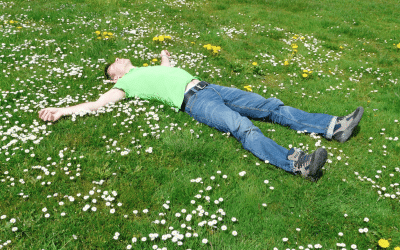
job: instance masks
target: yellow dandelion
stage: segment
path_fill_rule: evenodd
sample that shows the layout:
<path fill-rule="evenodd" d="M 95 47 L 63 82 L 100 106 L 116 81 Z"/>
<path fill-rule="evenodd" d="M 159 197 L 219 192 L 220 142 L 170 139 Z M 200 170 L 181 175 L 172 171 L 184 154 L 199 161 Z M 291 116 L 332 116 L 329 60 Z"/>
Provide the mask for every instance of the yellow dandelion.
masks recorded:
<path fill-rule="evenodd" d="M 303 73 L 308 73 L 308 71 L 309 70 L 305 69 L 304 68 Z"/>
<path fill-rule="evenodd" d="M 17 29 L 22 29 L 22 27 L 20 26 L 18 26 Z"/>
<path fill-rule="evenodd" d="M 163 40 L 164 42 L 164 36 L 160 36 L 159 35 L 158 40 L 162 42 Z"/>
<path fill-rule="evenodd" d="M 389 241 L 384 239 L 380 239 L 378 242 L 379 246 L 382 248 L 388 248 L 390 246 Z"/>
<path fill-rule="evenodd" d="M 114 33 L 108 32 L 108 36 L 112 36 L 113 34 Z"/>
<path fill-rule="evenodd" d="M 400 42 L 398 45 L 397 43 L 397 48 L 400 49 Z"/>
<path fill-rule="evenodd" d="M 297 49 L 293 49 L 293 54 L 297 53 L 299 51 Z"/>
<path fill-rule="evenodd" d="M 220 52 L 217 50 L 213 50 L 214 55 L 215 54 L 218 54 Z"/>
<path fill-rule="evenodd" d="M 149 65 L 146 63 L 144 63 L 143 66 L 146 67 Z"/>
<path fill-rule="evenodd" d="M 252 65 L 257 66 L 257 62 L 253 62 Z"/>
<path fill-rule="evenodd" d="M 394 250 L 400 250 L 400 247 L 395 247 Z"/>
<path fill-rule="evenodd" d="M 108 36 L 103 37 L 106 39 L 107 39 L 110 37 Z"/>
<path fill-rule="evenodd" d="M 105 31 L 104 33 L 103 31 L 103 36 L 105 36 L 109 33 Z"/>
<path fill-rule="evenodd" d="M 297 39 L 298 37 L 298 35 L 296 35 L 292 37 L 294 38 L 292 39 Z"/>
<path fill-rule="evenodd" d="M 284 63 L 285 66 L 289 65 L 289 63 L 290 62 L 286 61 Z"/>
<path fill-rule="evenodd" d="M 344 49 L 344 47 L 342 46 L 339 47 L 340 49 Z"/>
<path fill-rule="evenodd" d="M 313 71 L 309 71 L 308 74 L 312 74 Z"/>
<path fill-rule="evenodd" d="M 12 20 L 9 21 L 11 25 L 12 24 L 15 22 Z"/>
<path fill-rule="evenodd" d="M 194 45 L 195 43 L 196 42 L 192 42 L 190 43 Z"/>
<path fill-rule="evenodd" d="M 171 36 L 165 36 L 165 39 L 171 39 Z"/>
<path fill-rule="evenodd" d="M 208 50 L 211 50 L 212 49 L 212 45 L 211 44 L 207 44 L 207 45 L 202 46 Z"/>
<path fill-rule="evenodd" d="M 158 41 L 159 40 L 158 37 L 153 37 L 153 41 Z"/>
<path fill-rule="evenodd" d="M 297 49 L 298 47 L 298 45 L 297 44 L 293 44 L 290 46 L 294 49 Z"/>
<path fill-rule="evenodd" d="M 221 50 L 221 47 L 219 46 L 216 47 L 217 50 Z"/>
<path fill-rule="evenodd" d="M 299 39 L 304 40 L 306 38 L 303 36 Z"/>
<path fill-rule="evenodd" d="M 156 62 L 159 61 L 155 58 L 151 60 L 154 62 Z"/>
<path fill-rule="evenodd" d="M 102 33 L 99 31 L 95 31 L 96 35 L 100 35 Z"/>
<path fill-rule="evenodd" d="M 99 36 L 99 37 L 96 38 L 99 39 L 99 40 L 103 38 Z"/>
<path fill-rule="evenodd" d="M 304 73 L 302 74 L 303 78 L 307 78 L 308 76 L 308 74 Z"/>
<path fill-rule="evenodd" d="M 252 90 L 250 85 L 246 86 L 244 86 L 245 89 L 249 91 L 253 91 Z"/>

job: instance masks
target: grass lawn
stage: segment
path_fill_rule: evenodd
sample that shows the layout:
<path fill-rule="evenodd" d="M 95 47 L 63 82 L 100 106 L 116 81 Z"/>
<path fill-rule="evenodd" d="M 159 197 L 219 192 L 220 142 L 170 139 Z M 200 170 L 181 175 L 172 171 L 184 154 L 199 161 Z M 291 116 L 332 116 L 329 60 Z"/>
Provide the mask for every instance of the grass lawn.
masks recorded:
<path fill-rule="evenodd" d="M 400 3 L 396 0 L 376 1 L 309 0 L 305 1 L 223 0 L 119 0 L 36 0 L 18 1 L 2 0 L 0 7 L 0 249 L 328 249 L 400 249 L 400 163 L 400 122 L 400 18 Z M 236 88 L 279 99 L 286 105 L 309 112 L 343 116 L 363 105 L 364 115 L 353 136 L 345 143 L 327 140 L 319 135 L 298 132 L 276 124 L 253 120 L 264 134 L 286 148 L 296 147 L 311 152 L 320 147 L 325 147 L 329 154 L 321 179 L 315 184 L 262 161 L 248 151 L 233 137 L 198 122 L 186 114 L 156 100 L 127 99 L 94 112 L 81 112 L 52 123 L 39 120 L 38 111 L 46 107 L 65 107 L 96 100 L 114 85 L 104 79 L 104 66 L 118 58 L 129 58 L 135 66 L 160 65 L 160 52 L 165 49 L 171 52 L 173 64 L 211 83 Z"/>

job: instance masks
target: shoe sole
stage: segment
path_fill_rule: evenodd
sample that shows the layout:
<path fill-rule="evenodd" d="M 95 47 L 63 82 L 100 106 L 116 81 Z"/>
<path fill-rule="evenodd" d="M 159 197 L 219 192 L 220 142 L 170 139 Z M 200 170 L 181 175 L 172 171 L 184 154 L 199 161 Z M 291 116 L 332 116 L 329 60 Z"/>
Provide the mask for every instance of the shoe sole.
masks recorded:
<path fill-rule="evenodd" d="M 337 140 L 342 143 L 346 142 L 352 134 L 354 129 L 359 123 L 362 117 L 364 111 L 363 107 L 359 107 L 356 109 L 356 113 L 358 111 L 357 115 L 348 127 L 349 128 L 346 128 L 338 138 Z"/>
<path fill-rule="evenodd" d="M 327 157 L 327 151 L 323 148 L 318 148 L 315 152 L 314 157 L 310 166 L 310 172 L 308 176 L 306 178 L 314 182 L 316 182 L 319 178 L 317 175 L 317 174 L 324 165 L 326 163 Z"/>

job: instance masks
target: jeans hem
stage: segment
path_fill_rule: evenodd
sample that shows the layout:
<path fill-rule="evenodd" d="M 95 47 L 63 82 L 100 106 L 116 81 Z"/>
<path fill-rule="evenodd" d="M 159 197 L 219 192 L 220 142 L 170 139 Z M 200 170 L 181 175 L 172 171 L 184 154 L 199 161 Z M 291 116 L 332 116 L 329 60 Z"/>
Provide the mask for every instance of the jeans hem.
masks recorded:
<path fill-rule="evenodd" d="M 331 121 L 327 129 L 326 136 L 327 139 L 332 139 L 333 134 L 335 125 L 336 125 L 337 117 L 338 116 L 334 116 Z"/>

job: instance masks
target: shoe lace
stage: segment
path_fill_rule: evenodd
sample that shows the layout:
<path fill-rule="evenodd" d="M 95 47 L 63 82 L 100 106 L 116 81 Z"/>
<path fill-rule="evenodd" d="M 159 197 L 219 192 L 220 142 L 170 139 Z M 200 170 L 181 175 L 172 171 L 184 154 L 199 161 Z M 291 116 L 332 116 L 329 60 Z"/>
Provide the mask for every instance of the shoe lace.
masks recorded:
<path fill-rule="evenodd" d="M 303 154 L 295 164 L 296 172 L 301 172 L 303 174 L 308 174 L 308 172 L 309 172 L 307 168 L 310 164 L 311 162 L 312 156 L 307 154 Z"/>

